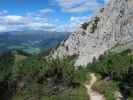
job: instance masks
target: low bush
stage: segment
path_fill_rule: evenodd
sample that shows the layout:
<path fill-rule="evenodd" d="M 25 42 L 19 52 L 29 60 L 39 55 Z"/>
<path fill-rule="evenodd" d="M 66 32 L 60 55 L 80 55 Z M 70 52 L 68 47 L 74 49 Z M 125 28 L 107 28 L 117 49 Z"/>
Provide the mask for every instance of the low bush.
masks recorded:
<path fill-rule="evenodd" d="M 92 69 L 91 70 L 101 74 L 104 77 L 110 76 L 109 77 L 114 79 L 116 80 L 120 80 L 124 79 L 124 77 L 128 75 L 129 71 L 129 68 L 130 70 L 133 64 L 133 56 L 129 53 L 125 51 L 121 52 L 123 53 L 114 54 L 110 53 L 107 55 L 102 55 L 99 60 L 94 62 L 94 63 L 88 65 L 88 69 Z"/>
<path fill-rule="evenodd" d="M 104 95 L 107 100 L 116 100 L 115 95 L 116 91 L 118 91 L 118 86 L 115 82 L 103 80 L 99 80 L 93 85 L 92 89 L 93 87 L 93 90 L 97 91 L 102 94 Z"/>

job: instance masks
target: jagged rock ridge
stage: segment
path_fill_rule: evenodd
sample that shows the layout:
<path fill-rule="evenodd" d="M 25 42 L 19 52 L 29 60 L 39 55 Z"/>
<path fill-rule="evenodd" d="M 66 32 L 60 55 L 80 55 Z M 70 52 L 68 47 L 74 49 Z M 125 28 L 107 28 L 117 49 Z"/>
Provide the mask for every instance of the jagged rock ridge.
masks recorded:
<path fill-rule="evenodd" d="M 133 40 L 133 0 L 110 0 L 108 4 L 104 7 L 99 10 L 94 16 L 92 16 L 91 20 L 83 24 L 76 32 L 72 33 L 66 41 L 62 42 L 55 52 L 54 55 L 58 55 L 60 57 L 65 56 L 69 56 L 76 55 L 77 57 L 75 64 L 76 65 L 85 65 L 92 61 L 94 57 L 97 58 L 106 51 L 111 48 L 118 44 L 122 44 Z"/>

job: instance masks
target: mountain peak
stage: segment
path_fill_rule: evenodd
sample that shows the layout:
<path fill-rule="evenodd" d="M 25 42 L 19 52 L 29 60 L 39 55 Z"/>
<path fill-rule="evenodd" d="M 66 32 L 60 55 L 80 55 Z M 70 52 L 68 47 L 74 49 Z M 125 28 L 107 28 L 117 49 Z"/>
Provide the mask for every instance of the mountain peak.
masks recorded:
<path fill-rule="evenodd" d="M 75 32 L 70 35 L 68 39 L 59 46 L 55 52 L 55 55 L 62 56 L 69 56 L 76 55 L 77 57 L 75 64 L 76 65 L 85 65 L 93 61 L 94 58 L 98 59 L 97 58 L 106 51 L 110 49 L 119 43 L 119 44 L 123 44 L 125 43 L 133 40 L 133 0 L 110 0 L 110 1 L 106 6 L 102 8 L 93 16 L 92 17 L 90 21 L 86 22 Z"/>

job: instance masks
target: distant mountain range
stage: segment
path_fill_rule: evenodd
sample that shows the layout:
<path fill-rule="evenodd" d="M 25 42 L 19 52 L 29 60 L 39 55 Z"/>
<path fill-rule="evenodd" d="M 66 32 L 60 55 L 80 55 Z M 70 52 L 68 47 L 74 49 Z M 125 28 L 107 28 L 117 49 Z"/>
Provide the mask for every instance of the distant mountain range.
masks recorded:
<path fill-rule="evenodd" d="M 48 48 L 52 48 L 57 46 L 58 44 L 59 43 L 65 39 L 70 33 L 64 32 L 55 32 L 39 31 L 33 31 L 29 30 L 27 31 L 20 31 L 6 32 L 0 33 L 0 52 L 4 52 L 10 50 L 16 49 L 20 49 L 29 53 L 38 53 L 43 50 Z"/>

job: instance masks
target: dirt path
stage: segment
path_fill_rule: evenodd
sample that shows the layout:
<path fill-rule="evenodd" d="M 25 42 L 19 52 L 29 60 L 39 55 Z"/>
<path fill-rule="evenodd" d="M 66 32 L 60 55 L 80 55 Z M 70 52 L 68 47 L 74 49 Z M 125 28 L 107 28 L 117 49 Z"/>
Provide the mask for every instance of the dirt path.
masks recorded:
<path fill-rule="evenodd" d="M 104 96 L 93 90 L 92 89 L 93 84 L 97 81 L 97 79 L 94 73 L 91 73 L 90 75 L 91 79 L 89 84 L 85 84 L 85 86 L 87 89 L 88 94 L 90 98 L 90 100 L 105 100 Z"/>

